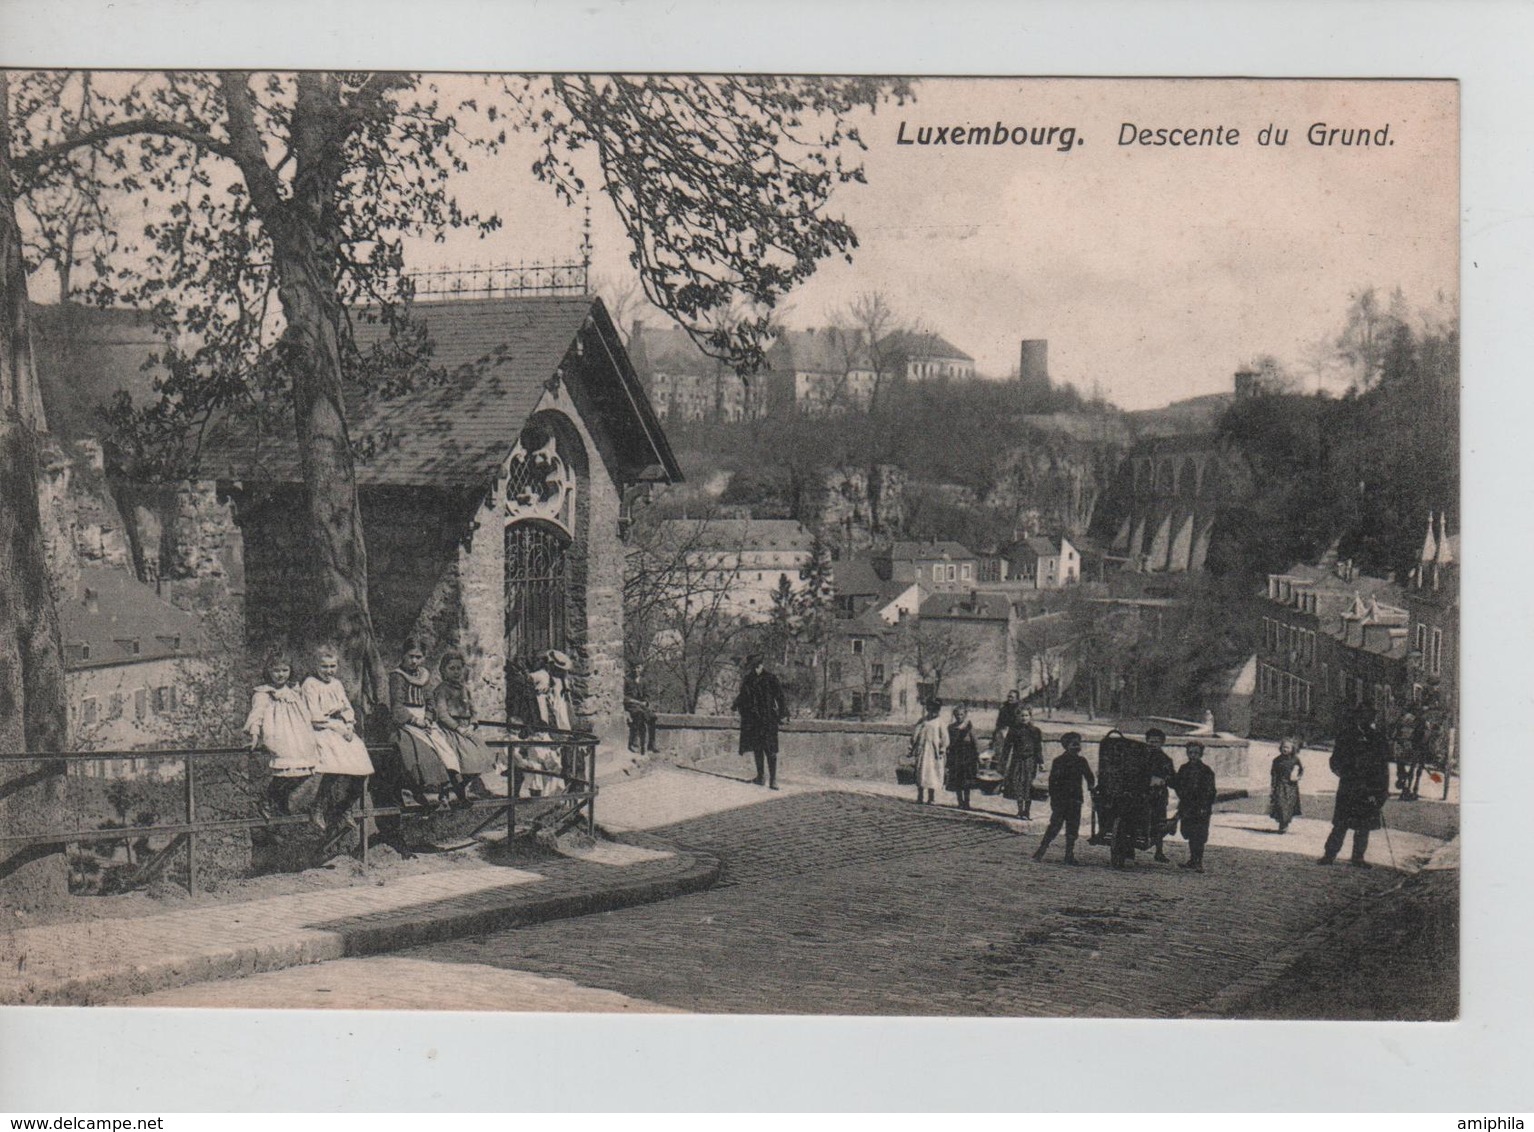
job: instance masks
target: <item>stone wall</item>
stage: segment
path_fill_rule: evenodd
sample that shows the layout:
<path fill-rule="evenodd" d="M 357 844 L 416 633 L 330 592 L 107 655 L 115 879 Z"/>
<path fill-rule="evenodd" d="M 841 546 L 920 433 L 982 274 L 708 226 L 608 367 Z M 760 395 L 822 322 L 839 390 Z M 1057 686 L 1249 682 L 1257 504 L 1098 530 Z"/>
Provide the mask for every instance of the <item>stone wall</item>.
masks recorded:
<path fill-rule="evenodd" d="M 904 724 L 866 723 L 793 719 L 780 730 L 780 769 L 782 773 L 838 778 L 894 780 L 896 766 L 907 758 L 912 727 Z M 748 757 L 738 755 L 738 721 L 732 717 L 673 715 L 659 715 L 659 743 L 667 760 L 688 766 L 723 757 L 738 758 L 743 772 L 750 769 Z M 1247 741 L 1243 739 L 1212 737 L 1199 739 L 1206 747 L 1205 760 L 1222 784 L 1245 781 L 1251 770 Z M 1045 736 L 1045 760 L 1051 760 L 1061 752 L 1059 737 L 1072 729 L 1083 735 L 1083 753 L 1096 774 L 1098 741 L 1106 729 L 1062 722 L 1035 722 Z M 1184 737 L 1170 736 L 1165 747 L 1178 765 L 1184 761 Z"/>

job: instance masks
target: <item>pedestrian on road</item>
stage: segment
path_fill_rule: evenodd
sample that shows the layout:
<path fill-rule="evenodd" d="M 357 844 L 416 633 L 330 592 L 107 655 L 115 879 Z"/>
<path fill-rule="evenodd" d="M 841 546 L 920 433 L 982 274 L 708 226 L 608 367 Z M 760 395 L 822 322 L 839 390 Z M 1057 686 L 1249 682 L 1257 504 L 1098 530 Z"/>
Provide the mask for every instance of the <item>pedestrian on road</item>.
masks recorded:
<path fill-rule="evenodd" d="M 1158 728 L 1150 728 L 1146 733 L 1146 743 L 1149 747 L 1151 836 L 1154 842 L 1154 861 L 1165 863 L 1169 860 L 1164 851 L 1163 842 L 1168 829 L 1167 813 L 1169 800 L 1169 785 L 1174 773 L 1174 763 L 1164 749 L 1165 732 Z"/>
<path fill-rule="evenodd" d="M 293 795 L 313 776 L 317 757 L 314 731 L 300 689 L 292 679 L 292 665 L 286 653 L 272 653 L 266 664 L 267 682 L 253 689 L 251 707 L 244 728 L 249 737 L 251 750 L 262 749 L 268 754 L 271 774 L 266 797 L 266 805 L 278 815 L 288 816 Z"/>
<path fill-rule="evenodd" d="M 971 810 L 971 792 L 977 780 L 979 764 L 979 754 L 972 721 L 967 718 L 967 711 L 961 704 L 953 708 L 952 721 L 948 727 L 948 747 L 945 765 L 945 787 L 956 795 L 959 807 L 963 810 Z"/>
<path fill-rule="evenodd" d="M 1023 820 L 1030 820 L 1033 782 L 1042 768 L 1043 760 L 1043 733 L 1032 722 L 1033 714 L 1031 709 L 1019 706 L 1015 715 L 1016 723 L 1008 730 L 1003 771 L 1003 796 L 1016 800 L 1018 816 Z"/>
<path fill-rule="evenodd" d="M 1326 841 L 1319 865 L 1331 865 L 1340 851 L 1348 831 L 1353 830 L 1351 865 L 1363 868 L 1371 867 L 1365 859 L 1370 832 L 1383 826 L 1382 809 L 1390 791 L 1389 744 L 1377 728 L 1372 709 L 1365 705 L 1356 705 L 1349 714 L 1335 741 L 1329 766 L 1339 779 L 1333 817 L 1333 827 Z"/>
<path fill-rule="evenodd" d="M 1065 864 L 1070 865 L 1079 864 L 1074 854 L 1074 847 L 1079 835 L 1081 810 L 1084 796 L 1083 787 L 1089 792 L 1095 788 L 1095 778 L 1087 761 L 1080 753 L 1082 742 L 1079 732 L 1067 732 L 1061 738 L 1063 751 L 1051 764 L 1048 782 L 1051 817 L 1042 839 L 1032 856 L 1035 861 L 1042 861 L 1049 845 L 1063 827 L 1066 835 Z"/>
<path fill-rule="evenodd" d="M 1178 867 L 1202 873 L 1204 849 L 1208 839 L 1213 806 L 1217 796 L 1216 777 L 1212 769 L 1203 763 L 1204 745 L 1196 740 L 1190 740 L 1186 746 L 1187 761 L 1177 770 L 1170 783 L 1179 800 L 1178 818 L 1182 832 L 1189 845 L 1189 859 Z"/>
<path fill-rule="evenodd" d="M 1008 692 L 1004 702 L 999 709 L 991 741 L 991 746 L 996 755 L 1003 760 L 998 769 L 1004 772 L 1008 737 L 1012 729 L 1018 725 L 1022 717 L 1022 708 L 1019 691 L 1015 689 Z"/>
<path fill-rule="evenodd" d="M 624 704 L 628 725 L 628 750 L 634 753 L 659 753 L 657 742 L 657 717 L 651 706 L 651 699 L 643 664 L 635 664 L 625 683 Z"/>
<path fill-rule="evenodd" d="M 316 771 L 321 775 L 318 804 L 315 814 L 316 823 L 328 832 L 344 819 L 350 823 L 348 811 L 362 796 L 368 776 L 375 772 L 365 744 L 355 733 L 356 715 L 339 676 L 339 651 L 328 645 L 316 649 L 316 674 L 303 681 L 302 691 L 316 741 Z"/>
<path fill-rule="evenodd" d="M 1286 736 L 1280 742 L 1278 755 L 1272 761 L 1270 773 L 1270 797 L 1268 814 L 1278 822 L 1278 833 L 1285 833 L 1293 818 L 1301 814 L 1299 783 L 1304 773 L 1304 768 L 1298 756 L 1301 745 L 1297 737 Z"/>
<path fill-rule="evenodd" d="M 914 761 L 918 804 L 934 804 L 936 790 L 943 787 L 945 763 L 949 738 L 948 732 L 941 722 L 941 701 L 933 700 L 926 703 L 924 716 L 913 731 L 911 754 Z"/>
<path fill-rule="evenodd" d="M 754 655 L 747 658 L 746 673 L 732 706 L 740 717 L 739 750 L 741 754 L 751 753 L 755 759 L 756 775 L 752 783 L 777 790 L 777 762 L 779 750 L 779 724 L 788 720 L 789 715 L 784 691 L 777 677 L 767 669 L 762 657 Z"/>

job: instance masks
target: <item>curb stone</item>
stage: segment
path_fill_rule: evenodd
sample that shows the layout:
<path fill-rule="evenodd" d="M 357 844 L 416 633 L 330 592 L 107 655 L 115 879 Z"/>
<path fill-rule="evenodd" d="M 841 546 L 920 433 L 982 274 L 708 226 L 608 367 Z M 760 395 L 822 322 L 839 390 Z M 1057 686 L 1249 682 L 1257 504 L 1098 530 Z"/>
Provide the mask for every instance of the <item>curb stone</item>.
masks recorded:
<path fill-rule="evenodd" d="M 97 971 L 44 986 L 31 984 L 3 997 L 6 1005 L 90 1005 L 192 984 L 237 978 L 337 959 L 385 953 L 419 945 L 621 909 L 707 889 L 719 879 L 722 863 L 710 854 L 680 852 L 676 870 L 669 875 L 535 898 L 506 898 L 504 888 L 455 901 L 479 905 L 458 910 L 400 909 L 371 913 L 304 930 L 290 940 L 169 958 L 163 963 Z M 504 902 L 492 903 L 498 894 Z"/>

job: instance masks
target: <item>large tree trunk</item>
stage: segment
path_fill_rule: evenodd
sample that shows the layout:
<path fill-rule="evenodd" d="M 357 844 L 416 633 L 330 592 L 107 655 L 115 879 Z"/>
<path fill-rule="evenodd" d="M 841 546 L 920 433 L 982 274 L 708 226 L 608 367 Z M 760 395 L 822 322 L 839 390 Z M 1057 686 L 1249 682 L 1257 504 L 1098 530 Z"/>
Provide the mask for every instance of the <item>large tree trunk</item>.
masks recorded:
<path fill-rule="evenodd" d="M 232 73 L 221 76 L 233 153 L 273 247 L 279 297 L 287 326 L 281 344 L 282 361 L 290 377 L 315 567 L 314 607 L 297 633 L 311 644 L 327 642 L 338 645 L 348 688 L 363 713 L 386 702 L 387 678 L 373 632 L 368 600 L 367 557 L 353 460 L 343 403 L 342 308 L 336 281 L 337 196 L 346 162 L 346 145 L 355 121 L 342 107 L 338 82 L 323 72 L 301 72 L 291 126 L 294 173 L 291 191 L 285 192 L 268 164 L 250 100 L 247 75 Z"/>
<path fill-rule="evenodd" d="M 60 751 L 66 743 L 67 698 L 58 624 L 47 568 L 39 504 L 39 432 L 44 424 L 32 353 L 25 270 L 16 215 L 10 155 L 8 78 L 0 71 L 0 761 L 0 837 L 42 832 L 61 818 L 62 765 L 56 761 L 11 761 L 14 755 Z M 34 908 L 67 896 L 67 871 L 62 849 L 0 847 L 0 908 Z"/>

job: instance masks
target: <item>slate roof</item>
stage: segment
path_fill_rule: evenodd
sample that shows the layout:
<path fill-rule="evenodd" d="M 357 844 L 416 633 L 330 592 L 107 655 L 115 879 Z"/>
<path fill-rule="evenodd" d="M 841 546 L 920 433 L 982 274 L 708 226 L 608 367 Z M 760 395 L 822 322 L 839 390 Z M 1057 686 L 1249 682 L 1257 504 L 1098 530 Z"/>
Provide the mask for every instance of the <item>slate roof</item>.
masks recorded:
<path fill-rule="evenodd" d="M 940 358 L 973 361 L 972 357 L 936 333 L 914 333 L 906 331 L 895 331 L 881 340 L 880 345 L 887 353 L 896 353 L 915 358 Z"/>
<path fill-rule="evenodd" d="M 971 594 L 939 593 L 930 597 L 922 604 L 919 615 L 922 619 L 938 618 L 943 619 L 1005 621 L 1009 620 L 1011 603 L 1008 595 L 993 593 L 975 593 Z"/>
<path fill-rule="evenodd" d="M 1014 542 L 1007 550 L 1008 556 L 1026 551 L 1038 558 L 1055 557 L 1061 555 L 1062 549 L 1056 541 L 1043 536 L 1034 536 Z"/>
<path fill-rule="evenodd" d="M 888 584 L 876 571 L 870 559 L 860 554 L 835 563 L 833 570 L 834 587 L 839 595 L 881 595 Z M 901 589 L 907 588 L 911 583 L 901 583 Z"/>
<path fill-rule="evenodd" d="M 77 580 L 58 606 L 67 669 L 76 670 L 196 655 L 201 651 L 201 619 L 170 604 L 126 570 L 104 567 L 83 567 Z"/>
<path fill-rule="evenodd" d="M 674 324 L 657 326 L 635 320 L 631 331 L 629 348 L 634 364 L 641 372 L 712 376 L 717 373 L 722 363 L 706 354 L 684 330 Z"/>
<path fill-rule="evenodd" d="M 699 528 L 700 520 L 686 519 L 664 520 L 671 529 L 690 532 L 697 527 L 697 546 L 714 549 L 756 551 L 774 550 L 811 551 L 814 537 L 796 520 L 760 519 L 711 519 Z"/>
<path fill-rule="evenodd" d="M 421 383 L 407 393 L 382 399 L 349 390 L 345 398 L 352 440 L 365 448 L 355 467 L 361 485 L 475 485 L 492 478 L 502 465 L 556 370 L 566 363 L 570 380 L 585 380 L 595 405 L 615 416 L 610 432 L 638 467 L 658 464 L 673 482 L 682 478 L 652 409 L 600 301 L 587 297 L 530 296 L 415 303 L 411 315 L 424 326 L 434 347 L 431 364 L 448 372 L 441 383 Z M 300 475 L 296 441 L 285 428 L 279 436 L 265 439 L 259 447 L 235 440 L 214 468 L 221 477 L 294 483 Z M 608 357 L 588 357 L 577 367 L 566 362 L 588 318 L 603 337 Z M 358 322 L 355 331 L 359 347 L 364 350 L 386 334 L 381 324 Z"/>
<path fill-rule="evenodd" d="M 894 561 L 909 561 L 939 559 L 960 560 L 978 557 L 962 544 L 955 541 L 931 541 L 927 542 L 905 541 L 897 541 L 891 545 L 887 556 Z"/>
<path fill-rule="evenodd" d="M 769 354 L 769 359 L 774 370 L 842 375 L 854 369 L 864 370 L 873 368 L 861 333 L 855 330 L 833 327 L 817 329 L 781 331 Z"/>
<path fill-rule="evenodd" d="M 130 392 L 136 404 L 144 404 L 154 396 L 153 381 L 158 371 L 144 368 L 148 358 L 164 349 L 147 316 L 136 311 L 104 309 L 69 304 L 31 304 L 34 357 L 49 432 L 70 441 L 101 436 L 103 430 L 98 414 L 120 392 Z"/>

